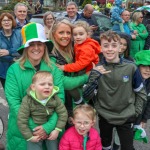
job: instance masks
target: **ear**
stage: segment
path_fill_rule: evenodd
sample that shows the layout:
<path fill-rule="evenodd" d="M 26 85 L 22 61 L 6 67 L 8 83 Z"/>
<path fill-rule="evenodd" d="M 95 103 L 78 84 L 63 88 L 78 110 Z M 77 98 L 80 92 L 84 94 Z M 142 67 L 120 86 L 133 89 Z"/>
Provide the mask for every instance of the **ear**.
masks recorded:
<path fill-rule="evenodd" d="M 32 83 L 30 87 L 32 91 L 35 91 L 35 85 L 33 84 Z"/>
<path fill-rule="evenodd" d="M 75 124 L 75 122 L 73 118 L 74 117 L 70 117 L 70 119 L 73 125 Z"/>

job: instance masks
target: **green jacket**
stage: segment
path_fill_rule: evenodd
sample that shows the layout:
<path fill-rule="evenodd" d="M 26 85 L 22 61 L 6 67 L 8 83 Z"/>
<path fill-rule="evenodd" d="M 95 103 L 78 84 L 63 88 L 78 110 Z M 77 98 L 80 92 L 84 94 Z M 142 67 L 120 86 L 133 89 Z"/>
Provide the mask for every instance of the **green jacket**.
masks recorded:
<path fill-rule="evenodd" d="M 25 70 L 21 69 L 19 63 L 20 62 L 17 62 L 10 66 L 7 73 L 5 87 L 5 91 L 6 99 L 8 103 L 9 107 L 9 118 L 8 122 L 7 139 L 7 150 L 26 150 L 26 142 L 23 137 L 18 128 L 17 123 L 17 117 L 19 108 L 23 98 L 26 94 L 26 91 L 29 87 L 31 83 L 33 75 L 37 72 L 36 71 L 35 69 L 28 60 L 24 63 Z M 64 100 L 64 88 L 62 80 L 64 77 L 61 71 L 56 67 L 54 63 L 51 63 L 51 67 L 50 67 L 43 61 L 41 61 L 40 70 L 48 71 L 53 75 L 54 79 L 54 85 L 58 86 L 60 90 L 58 94 L 58 96 L 63 102 Z M 49 119 L 49 121 L 42 125 L 47 134 L 48 134 L 56 127 L 57 116 L 55 112 Z M 37 126 L 37 124 L 36 126 L 30 118 L 30 126 L 32 129 Z"/>
<path fill-rule="evenodd" d="M 24 97 L 19 110 L 18 117 L 18 125 L 20 130 L 22 134 L 26 140 L 30 140 L 31 139 L 33 135 L 31 130 L 28 126 L 28 123 L 29 117 L 33 117 L 32 118 L 34 122 L 35 123 L 39 125 L 45 124 L 47 122 L 48 118 L 50 118 L 54 111 L 55 112 L 58 114 L 58 118 L 57 123 L 55 128 L 57 128 L 61 130 L 64 128 L 67 120 L 67 111 L 64 105 L 61 101 L 56 94 L 58 93 L 59 89 L 58 87 L 54 86 L 53 92 L 52 93 L 48 98 L 46 103 L 44 104 L 39 100 L 36 98 L 35 93 L 36 92 L 30 91 L 29 91 L 25 97 Z"/>
<path fill-rule="evenodd" d="M 89 80 L 86 85 L 83 89 L 83 97 L 87 100 L 91 99 L 95 94 L 95 89 L 97 89 L 97 92 L 95 102 L 95 108 L 98 114 L 104 118 L 111 124 L 120 125 L 125 123 L 130 117 L 137 116 L 142 113 L 143 105 L 146 101 L 146 94 L 145 89 L 143 84 L 143 80 L 140 73 L 135 64 L 129 61 L 122 58 L 120 58 L 120 62 L 118 63 L 109 63 L 104 59 L 100 64 L 99 62 L 98 66 L 102 65 L 106 70 L 111 70 L 111 72 L 106 74 L 102 74 L 99 72 L 93 69 L 90 74 L 89 79 Z"/>
<path fill-rule="evenodd" d="M 131 25 L 132 28 L 138 32 L 138 36 L 137 34 L 136 39 L 132 39 L 131 42 L 130 55 L 133 59 L 135 55 L 138 51 L 143 50 L 144 50 L 145 43 L 146 37 L 147 39 L 148 34 L 147 30 L 144 24 L 138 24 L 138 25 L 132 22 Z"/>

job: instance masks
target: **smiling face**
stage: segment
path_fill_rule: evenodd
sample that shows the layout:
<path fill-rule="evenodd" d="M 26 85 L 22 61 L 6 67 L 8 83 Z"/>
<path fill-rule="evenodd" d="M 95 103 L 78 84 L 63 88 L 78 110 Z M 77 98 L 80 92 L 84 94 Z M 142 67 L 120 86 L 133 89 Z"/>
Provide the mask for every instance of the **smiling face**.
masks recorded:
<path fill-rule="evenodd" d="M 77 9 L 75 5 L 68 5 L 66 9 L 67 13 L 69 17 L 70 18 L 74 18 L 75 17 L 77 13 Z"/>
<path fill-rule="evenodd" d="M 43 43 L 38 41 L 36 42 L 32 42 L 28 45 L 30 46 L 26 48 L 27 52 L 28 58 L 32 64 L 34 66 L 38 65 L 40 62 L 44 54 L 46 44 L 45 46 L 45 43 Z"/>
<path fill-rule="evenodd" d="M 90 129 L 94 124 L 94 121 L 91 119 L 93 118 L 91 118 L 85 113 L 82 112 L 84 111 L 79 110 L 77 114 L 74 116 L 73 123 L 77 132 L 78 132 L 78 134 L 85 136 L 86 136 Z"/>
<path fill-rule="evenodd" d="M 53 81 L 52 76 L 48 76 L 50 77 L 37 78 L 39 79 L 35 81 L 36 82 L 32 84 L 31 87 L 32 90 L 35 91 L 36 97 L 37 99 L 42 100 L 46 99 L 47 98 L 51 95 L 53 88 Z"/>
<path fill-rule="evenodd" d="M 107 62 L 114 63 L 120 62 L 119 61 L 119 56 L 120 46 L 120 42 L 116 41 L 116 42 L 112 40 L 109 42 L 108 40 L 102 39 L 101 42 L 101 48 L 104 56 Z"/>
<path fill-rule="evenodd" d="M 88 38 L 88 34 L 87 33 L 83 27 L 75 27 L 73 30 L 73 35 L 75 43 L 80 44 L 81 44 Z"/>
<path fill-rule="evenodd" d="M 63 50 L 64 48 L 65 50 L 66 46 L 68 46 L 68 45 L 71 41 L 71 27 L 69 25 L 62 23 L 60 23 L 57 28 L 55 32 L 53 34 L 55 40 L 59 46 L 59 48 Z"/>
<path fill-rule="evenodd" d="M 121 52 L 120 50 L 119 54 L 123 54 L 127 49 L 127 41 L 123 38 L 121 38 L 121 43 L 120 44 Z"/>
<path fill-rule="evenodd" d="M 16 18 L 21 22 L 25 20 L 27 16 L 27 7 L 23 6 L 18 6 L 14 13 L 15 13 Z"/>
<path fill-rule="evenodd" d="M 148 66 L 140 65 L 139 67 L 141 74 L 143 78 L 143 79 L 147 79 L 150 78 L 150 66 Z"/>
<path fill-rule="evenodd" d="M 3 17 L 1 24 L 2 22 L 2 28 L 5 30 L 11 30 L 12 28 L 12 20 L 10 19 L 6 16 L 4 16 L 4 19 Z"/>
<path fill-rule="evenodd" d="M 54 21 L 54 19 L 52 15 L 51 14 L 47 16 L 45 20 L 46 25 L 49 29 L 51 27 Z"/>

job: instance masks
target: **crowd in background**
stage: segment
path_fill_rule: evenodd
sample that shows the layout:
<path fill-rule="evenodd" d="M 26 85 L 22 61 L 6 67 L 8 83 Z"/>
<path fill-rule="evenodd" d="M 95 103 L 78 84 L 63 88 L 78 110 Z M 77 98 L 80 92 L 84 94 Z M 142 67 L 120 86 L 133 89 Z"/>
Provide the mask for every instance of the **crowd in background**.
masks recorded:
<path fill-rule="evenodd" d="M 14 8 L 15 17 L 9 13 L 1 13 L 0 18 L 0 80 L 5 92 L 6 99 L 9 107 L 9 113 L 7 135 L 7 150 L 12 150 L 16 149 L 27 150 L 33 149 L 40 150 L 44 149 L 57 150 L 70 150 L 74 149 L 85 150 L 117 150 L 120 146 L 122 150 L 134 150 L 133 139 L 137 139 L 137 134 L 139 131 L 145 132 L 146 124 L 147 120 L 150 119 L 150 37 L 150 28 L 149 23 L 150 15 L 150 11 L 135 11 L 131 14 L 128 10 L 125 9 L 124 1 L 120 0 L 115 0 L 114 5 L 108 1 L 105 12 L 110 18 L 113 25 L 111 30 L 101 33 L 96 19 L 92 17 L 94 10 L 101 11 L 95 0 L 92 4 L 86 4 L 81 14 L 78 13 L 78 7 L 76 3 L 72 1 L 67 3 L 66 8 L 67 15 L 63 18 L 55 18 L 53 13 L 50 10 L 45 13 L 43 18 L 44 26 L 37 23 L 30 23 L 27 17 L 31 18 L 33 14 L 42 13 L 42 5 L 39 0 L 34 7 L 31 1 L 27 3 L 17 3 Z M 95 129 L 96 116 L 98 116 L 100 133 Z M 112 144 L 112 132 L 119 139 Z M 138 137 L 146 143 L 148 138 L 144 137 Z M 134 133 L 134 124 L 137 132 Z M 148 0 L 144 5 L 150 4 Z"/>

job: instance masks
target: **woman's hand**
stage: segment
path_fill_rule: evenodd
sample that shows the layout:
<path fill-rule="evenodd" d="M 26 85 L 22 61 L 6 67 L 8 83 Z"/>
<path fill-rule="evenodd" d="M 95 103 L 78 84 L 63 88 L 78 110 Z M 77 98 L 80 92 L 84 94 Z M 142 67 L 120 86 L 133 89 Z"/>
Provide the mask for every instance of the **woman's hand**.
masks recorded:
<path fill-rule="evenodd" d="M 111 72 L 111 70 L 107 71 L 101 64 L 101 66 L 97 66 L 92 69 L 99 71 L 101 74 L 106 74 Z"/>
<path fill-rule="evenodd" d="M 48 136 L 42 126 L 38 126 L 35 128 L 34 129 L 33 135 L 35 136 L 39 136 L 40 139 L 46 139 Z"/>
<path fill-rule="evenodd" d="M 58 136 L 59 132 L 58 130 L 53 130 L 50 134 L 48 138 L 46 139 L 51 140 L 56 140 Z"/>
<path fill-rule="evenodd" d="M 64 65 L 61 65 L 57 64 L 57 66 L 59 69 L 64 71 Z"/>
<path fill-rule="evenodd" d="M 9 55 L 9 51 L 5 49 L 0 49 L 0 57 Z"/>

